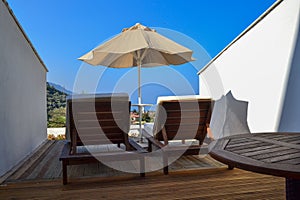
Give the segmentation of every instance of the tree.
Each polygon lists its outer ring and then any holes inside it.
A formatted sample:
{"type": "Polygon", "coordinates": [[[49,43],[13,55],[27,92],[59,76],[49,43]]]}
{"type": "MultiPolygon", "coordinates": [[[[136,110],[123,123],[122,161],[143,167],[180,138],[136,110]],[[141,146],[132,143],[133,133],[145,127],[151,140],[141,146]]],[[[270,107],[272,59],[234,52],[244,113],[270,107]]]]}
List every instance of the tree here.
{"type": "Polygon", "coordinates": [[[67,94],[58,90],[54,87],[48,84],[47,82],[47,111],[48,127],[64,127],[66,122],[66,116],[65,118],[66,112],[66,98],[67,94]]]}
{"type": "Polygon", "coordinates": [[[66,125],[66,108],[64,107],[59,107],[61,108],[56,108],[50,111],[49,111],[48,115],[49,115],[48,123],[48,127],[65,127],[66,125]]]}
{"type": "Polygon", "coordinates": [[[142,117],[142,121],[151,122],[151,119],[149,115],[149,112],[145,112],[147,113],[143,113],[142,117]]]}

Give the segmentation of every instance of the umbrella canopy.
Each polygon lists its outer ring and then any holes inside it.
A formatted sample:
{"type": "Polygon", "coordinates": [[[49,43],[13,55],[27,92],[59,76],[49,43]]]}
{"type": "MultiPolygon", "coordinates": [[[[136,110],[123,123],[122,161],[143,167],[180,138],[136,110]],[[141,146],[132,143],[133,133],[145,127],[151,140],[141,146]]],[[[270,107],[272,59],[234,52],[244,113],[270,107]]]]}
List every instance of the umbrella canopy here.
{"type": "Polygon", "coordinates": [[[97,47],[78,59],[95,66],[100,65],[115,68],[119,68],[138,67],[138,104],[140,116],[139,120],[140,130],[141,133],[141,128],[142,108],[143,106],[141,98],[141,67],[150,67],[168,65],[179,65],[193,60],[192,55],[193,51],[157,33],[155,30],[137,23],[137,24],[129,28],[123,29],[121,33],[103,44],[97,47]]]}
{"type": "Polygon", "coordinates": [[[92,65],[101,65],[116,68],[125,68],[137,66],[148,67],[167,65],[179,65],[193,60],[192,55],[193,51],[159,34],[154,30],[138,23],[132,27],[123,29],[121,33],[110,40],[92,50],[78,59],[81,60],[92,65]]]}

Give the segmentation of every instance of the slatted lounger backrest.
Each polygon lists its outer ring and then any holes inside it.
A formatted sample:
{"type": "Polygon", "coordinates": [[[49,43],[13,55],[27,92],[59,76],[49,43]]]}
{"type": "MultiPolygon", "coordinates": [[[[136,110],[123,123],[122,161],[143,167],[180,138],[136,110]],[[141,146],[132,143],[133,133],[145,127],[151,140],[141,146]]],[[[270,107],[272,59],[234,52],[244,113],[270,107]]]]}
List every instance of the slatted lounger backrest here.
{"type": "Polygon", "coordinates": [[[211,109],[212,99],[180,99],[178,100],[168,100],[159,102],[156,115],[156,119],[154,125],[154,136],[156,140],[163,141],[166,145],[169,140],[178,140],[197,139],[201,145],[207,133],[207,129],[209,125],[211,116],[212,108],[211,109]]]}
{"type": "Polygon", "coordinates": [[[79,95],[71,97],[67,101],[67,128],[70,135],[71,145],[71,154],[76,154],[76,146],[91,145],[111,144],[111,143],[120,145],[121,143],[125,144],[127,150],[129,149],[128,138],[128,134],[130,126],[130,102],[127,94],[116,94],[112,95],[98,95],[94,96],[88,95],[79,95]]]}

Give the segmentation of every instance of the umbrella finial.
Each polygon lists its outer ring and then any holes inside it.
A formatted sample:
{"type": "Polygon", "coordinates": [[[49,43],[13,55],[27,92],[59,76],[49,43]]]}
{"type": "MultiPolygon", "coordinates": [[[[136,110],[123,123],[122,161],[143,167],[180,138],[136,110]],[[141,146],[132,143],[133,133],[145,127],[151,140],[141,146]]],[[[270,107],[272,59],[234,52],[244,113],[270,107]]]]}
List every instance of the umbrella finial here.
{"type": "Polygon", "coordinates": [[[136,30],[141,29],[142,30],[156,32],[156,30],[150,28],[141,24],[142,23],[136,23],[134,26],[127,28],[122,29],[122,33],[123,32],[131,30],[136,30]]]}

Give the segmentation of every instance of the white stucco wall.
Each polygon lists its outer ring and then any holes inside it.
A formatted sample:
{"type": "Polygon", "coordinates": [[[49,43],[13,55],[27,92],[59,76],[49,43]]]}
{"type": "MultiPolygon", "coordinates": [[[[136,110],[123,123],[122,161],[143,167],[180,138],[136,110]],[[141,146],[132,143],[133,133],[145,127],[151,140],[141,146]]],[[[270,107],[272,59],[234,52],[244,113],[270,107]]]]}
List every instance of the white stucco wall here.
{"type": "Polygon", "coordinates": [[[6,6],[2,0],[0,2],[0,96],[0,148],[0,177],[13,167],[32,151],[46,139],[46,131],[47,125],[46,120],[46,74],[47,70],[33,50],[29,43],[6,6]]]}
{"type": "MultiPolygon", "coordinates": [[[[248,102],[248,124],[251,132],[272,131],[278,131],[282,120],[281,116],[283,105],[285,105],[287,85],[290,75],[291,64],[295,55],[295,46],[298,36],[300,0],[285,0],[275,2],[272,10],[268,11],[266,16],[259,21],[244,33],[243,36],[231,44],[221,53],[210,64],[200,72],[200,94],[205,96],[209,95],[216,99],[225,94],[231,90],[235,98],[248,102]]],[[[298,81],[293,83],[293,90],[288,98],[291,100],[296,88],[300,88],[300,82],[298,81]]],[[[294,63],[299,75],[299,57],[294,63]]],[[[290,109],[300,109],[299,103],[294,103],[290,109]]],[[[281,125],[281,130],[290,131],[289,127],[281,125]]],[[[300,132],[300,122],[293,130],[298,129],[300,132]]],[[[285,119],[286,123],[292,116],[285,119]]]]}
{"type": "Polygon", "coordinates": [[[287,131],[300,132],[300,76],[300,30],[298,27],[298,35],[297,40],[295,44],[295,50],[292,56],[291,62],[290,65],[290,71],[287,83],[287,87],[282,108],[282,112],[278,129],[278,131],[287,131]]]}

